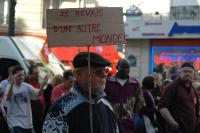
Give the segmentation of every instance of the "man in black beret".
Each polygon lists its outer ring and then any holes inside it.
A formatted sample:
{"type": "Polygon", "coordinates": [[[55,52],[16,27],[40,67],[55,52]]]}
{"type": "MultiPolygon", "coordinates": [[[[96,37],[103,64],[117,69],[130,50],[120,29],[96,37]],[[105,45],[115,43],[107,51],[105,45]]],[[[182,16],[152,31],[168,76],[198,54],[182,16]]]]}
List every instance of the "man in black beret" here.
{"type": "Polygon", "coordinates": [[[90,52],[82,52],[75,56],[73,61],[74,69],[75,67],[74,73],[75,81],[72,92],[58,100],[51,108],[47,116],[43,126],[43,133],[51,133],[55,131],[58,133],[91,133],[90,122],[90,110],[89,106],[92,105],[92,127],[93,133],[119,133],[118,128],[116,120],[111,107],[108,101],[104,98],[105,96],[104,90],[105,86],[107,73],[106,66],[110,66],[110,62],[98,54],[90,52]],[[89,99],[89,83],[91,83],[91,89],[92,99],[89,99]],[[90,70],[88,67],[88,60],[90,65],[90,70]],[[90,79],[89,76],[89,72],[90,74],[90,79]]]}
{"type": "Polygon", "coordinates": [[[75,68],[87,67],[88,65],[88,61],[90,55],[90,66],[93,67],[101,67],[110,66],[111,64],[108,60],[99,55],[99,54],[91,52],[90,53],[86,52],[82,52],[80,53],[76,56],[75,57],[73,61],[73,64],[75,68]]]}
{"type": "Polygon", "coordinates": [[[195,71],[194,67],[191,63],[187,62],[186,62],[181,65],[180,69],[180,73],[179,77],[175,79],[172,83],[169,83],[166,87],[162,96],[159,102],[158,108],[161,114],[165,120],[168,126],[167,127],[167,133],[198,133],[197,128],[199,116],[199,105],[198,96],[196,90],[194,90],[192,86],[192,82],[194,75],[195,71]]]}

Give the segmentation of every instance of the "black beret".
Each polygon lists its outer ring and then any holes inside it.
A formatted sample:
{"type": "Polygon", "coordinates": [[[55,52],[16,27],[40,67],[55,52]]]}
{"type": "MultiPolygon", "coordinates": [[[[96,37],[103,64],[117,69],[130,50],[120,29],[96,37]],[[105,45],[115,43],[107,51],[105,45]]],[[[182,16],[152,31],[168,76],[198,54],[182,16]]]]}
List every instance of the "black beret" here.
{"type": "Polygon", "coordinates": [[[185,67],[189,67],[193,69],[194,71],[194,66],[189,62],[184,62],[181,66],[181,68],[185,67]]]}
{"type": "Polygon", "coordinates": [[[101,55],[98,54],[93,52],[81,52],[79,53],[75,56],[73,60],[73,64],[74,68],[78,68],[88,66],[88,54],[90,54],[90,66],[93,67],[102,67],[109,66],[111,65],[110,61],[109,61],[101,56],[101,55]]]}

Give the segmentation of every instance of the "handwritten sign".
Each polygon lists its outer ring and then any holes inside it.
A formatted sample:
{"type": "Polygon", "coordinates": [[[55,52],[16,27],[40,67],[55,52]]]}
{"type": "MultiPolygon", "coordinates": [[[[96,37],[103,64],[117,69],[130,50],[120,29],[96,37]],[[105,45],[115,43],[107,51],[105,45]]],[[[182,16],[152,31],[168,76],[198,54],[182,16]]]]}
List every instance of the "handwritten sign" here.
{"type": "Polygon", "coordinates": [[[48,9],[47,12],[47,31],[48,41],[49,47],[70,46],[75,46],[98,45],[107,45],[114,44],[125,43],[124,31],[123,14],[122,8],[118,7],[105,7],[101,8],[81,8],[59,9],[48,9]]]}

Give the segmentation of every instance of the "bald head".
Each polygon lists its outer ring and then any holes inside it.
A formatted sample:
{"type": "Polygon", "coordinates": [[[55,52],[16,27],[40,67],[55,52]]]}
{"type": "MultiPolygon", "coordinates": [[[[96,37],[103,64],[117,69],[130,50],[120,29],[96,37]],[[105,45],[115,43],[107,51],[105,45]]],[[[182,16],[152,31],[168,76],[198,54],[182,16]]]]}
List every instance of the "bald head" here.
{"type": "Polygon", "coordinates": [[[123,65],[124,64],[128,64],[129,65],[128,61],[125,59],[120,59],[117,64],[117,66],[123,65]]]}
{"type": "Polygon", "coordinates": [[[116,67],[118,71],[117,74],[118,78],[124,79],[128,79],[129,77],[130,65],[128,61],[124,59],[120,59],[122,60],[119,60],[117,66],[116,67]]]}

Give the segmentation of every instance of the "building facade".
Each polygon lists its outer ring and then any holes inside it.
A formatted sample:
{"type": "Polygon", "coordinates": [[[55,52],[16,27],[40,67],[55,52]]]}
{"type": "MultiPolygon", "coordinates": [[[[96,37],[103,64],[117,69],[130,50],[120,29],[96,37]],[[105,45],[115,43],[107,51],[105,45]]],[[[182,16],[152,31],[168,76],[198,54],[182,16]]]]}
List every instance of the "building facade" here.
{"type": "MultiPolygon", "coordinates": [[[[189,0],[185,1],[181,0],[140,0],[72,0],[36,0],[32,1],[22,0],[16,0],[15,29],[16,36],[21,34],[38,36],[46,39],[46,9],[59,8],[68,8],[91,7],[105,6],[108,7],[123,7],[124,15],[124,24],[126,36],[125,58],[129,60],[131,64],[131,75],[134,76],[140,80],[145,76],[151,73],[159,64],[164,63],[168,70],[174,63],[179,64],[184,61],[189,61],[193,62],[197,69],[200,69],[200,57],[199,53],[200,49],[200,0],[189,0]]],[[[8,30],[9,0],[0,0],[0,35],[6,35],[8,30]]],[[[66,57],[60,53],[68,53],[73,50],[61,49],[52,49],[64,61],[67,57],[69,61],[73,55],[66,57]]],[[[118,54],[108,55],[112,52],[105,52],[104,54],[112,58],[116,65],[117,59],[121,58],[118,54]]],[[[101,46],[93,49],[100,52],[104,49],[101,46]]],[[[83,51],[81,48],[73,48],[77,51],[83,51]]]]}
{"type": "MultiPolygon", "coordinates": [[[[200,47],[200,9],[199,0],[190,0],[186,2],[179,0],[172,0],[167,4],[163,6],[169,6],[168,10],[163,11],[155,10],[154,14],[146,16],[144,14],[140,16],[136,16],[126,17],[125,28],[127,43],[126,48],[133,49],[135,52],[128,52],[131,50],[126,51],[126,56],[129,56],[130,53],[135,54],[141,62],[142,63],[135,67],[136,71],[141,65],[143,68],[142,72],[138,71],[137,75],[142,79],[146,74],[154,72],[160,64],[164,64],[164,71],[168,73],[170,71],[171,67],[175,65],[180,66],[181,63],[187,61],[192,62],[198,71],[200,70],[200,63],[199,61],[200,57],[199,53],[200,47]],[[141,56],[138,56],[137,48],[144,52],[139,52],[141,56]],[[148,53],[148,56],[142,53],[148,53]],[[148,70],[148,73],[147,73],[143,70],[148,70]],[[139,47],[135,48],[135,45],[139,47]],[[140,40],[140,42],[137,41],[140,40]]],[[[152,3],[153,6],[156,3],[152,3]]]]}
{"type": "MultiPolygon", "coordinates": [[[[99,6],[99,2],[98,1],[90,0],[36,0],[32,1],[22,0],[15,0],[16,1],[15,14],[15,35],[22,35],[35,36],[44,39],[44,43],[45,43],[46,37],[46,9],[52,9],[69,8],[90,7],[95,7],[99,6]]],[[[119,53],[123,53],[123,46],[121,50],[121,48],[117,46],[113,45],[109,46],[101,46],[91,47],[90,49],[91,51],[99,53],[112,62],[114,67],[119,59],[124,55],[119,53]]],[[[58,58],[68,65],[71,65],[71,62],[74,56],[79,52],[83,51],[87,51],[87,47],[71,47],[69,48],[63,47],[61,48],[51,48],[50,50],[56,54],[58,58]]],[[[8,17],[9,19],[9,5],[10,0],[0,0],[0,35],[8,35],[9,22],[8,17]]]]}

